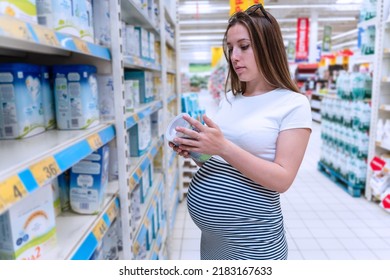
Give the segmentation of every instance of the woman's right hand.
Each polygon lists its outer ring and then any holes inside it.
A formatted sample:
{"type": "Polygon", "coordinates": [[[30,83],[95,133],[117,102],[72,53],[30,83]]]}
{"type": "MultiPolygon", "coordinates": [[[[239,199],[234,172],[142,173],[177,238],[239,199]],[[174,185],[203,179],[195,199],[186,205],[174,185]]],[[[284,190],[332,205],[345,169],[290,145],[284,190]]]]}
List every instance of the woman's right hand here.
{"type": "Polygon", "coordinates": [[[184,150],[181,149],[172,142],[169,142],[169,147],[171,147],[174,151],[175,152],[180,156],[183,156],[185,158],[189,158],[190,156],[188,151],[184,150]]]}

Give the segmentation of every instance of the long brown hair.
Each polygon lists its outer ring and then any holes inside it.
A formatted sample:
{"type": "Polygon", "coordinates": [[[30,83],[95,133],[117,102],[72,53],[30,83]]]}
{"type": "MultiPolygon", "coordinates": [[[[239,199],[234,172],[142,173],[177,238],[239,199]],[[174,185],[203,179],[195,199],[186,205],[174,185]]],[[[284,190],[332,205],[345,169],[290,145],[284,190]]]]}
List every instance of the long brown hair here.
{"type": "Polygon", "coordinates": [[[260,9],[255,9],[255,12],[248,12],[250,8],[244,12],[238,12],[232,15],[228,22],[228,25],[223,40],[223,47],[224,53],[229,65],[229,69],[224,92],[228,92],[229,84],[233,94],[244,93],[246,89],[246,83],[240,81],[233,67],[227,45],[227,34],[229,29],[236,24],[242,24],[248,31],[256,62],[261,75],[263,75],[267,83],[274,87],[288,89],[293,91],[299,93],[299,89],[291,77],[288,64],[287,56],[279,24],[273,16],[262,8],[260,9]]]}

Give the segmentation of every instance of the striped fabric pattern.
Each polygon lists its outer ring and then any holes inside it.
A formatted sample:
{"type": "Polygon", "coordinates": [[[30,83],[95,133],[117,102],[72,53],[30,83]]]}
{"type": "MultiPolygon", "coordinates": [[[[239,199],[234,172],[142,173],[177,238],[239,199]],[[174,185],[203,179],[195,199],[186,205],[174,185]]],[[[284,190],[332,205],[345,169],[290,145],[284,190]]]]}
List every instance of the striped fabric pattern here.
{"type": "Polygon", "coordinates": [[[229,164],[212,158],[200,168],[191,181],[187,197],[188,210],[194,222],[202,230],[201,243],[201,259],[208,260],[281,260],[287,259],[287,247],[280,204],[280,194],[266,189],[244,176],[229,164]]]}

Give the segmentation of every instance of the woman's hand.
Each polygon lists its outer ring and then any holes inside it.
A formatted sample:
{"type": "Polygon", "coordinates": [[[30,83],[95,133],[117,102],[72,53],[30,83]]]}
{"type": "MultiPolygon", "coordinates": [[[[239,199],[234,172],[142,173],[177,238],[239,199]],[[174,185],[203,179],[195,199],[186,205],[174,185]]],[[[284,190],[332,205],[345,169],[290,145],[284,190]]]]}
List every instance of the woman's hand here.
{"type": "Polygon", "coordinates": [[[190,156],[189,157],[189,152],[181,149],[180,150],[179,146],[178,146],[171,142],[168,143],[169,147],[173,149],[179,156],[183,156],[185,158],[189,158],[190,156]]]}
{"type": "Polygon", "coordinates": [[[177,131],[187,135],[188,138],[175,138],[174,141],[178,146],[178,150],[189,152],[196,152],[204,154],[215,155],[223,155],[226,149],[227,145],[227,141],[224,137],[219,127],[209,118],[205,115],[203,115],[203,119],[206,125],[204,125],[198,121],[188,115],[182,117],[193,126],[195,130],[179,127],[176,128],[177,131]]]}

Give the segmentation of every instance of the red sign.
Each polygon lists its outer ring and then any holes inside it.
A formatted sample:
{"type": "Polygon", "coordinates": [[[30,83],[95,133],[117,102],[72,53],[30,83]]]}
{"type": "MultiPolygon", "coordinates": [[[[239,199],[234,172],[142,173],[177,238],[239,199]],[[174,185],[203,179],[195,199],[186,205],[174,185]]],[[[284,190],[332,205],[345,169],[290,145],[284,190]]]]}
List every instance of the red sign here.
{"type": "Polygon", "coordinates": [[[382,205],[384,209],[386,209],[390,210],[390,194],[388,194],[383,198],[382,203],[382,205]]]}
{"type": "Polygon", "coordinates": [[[384,160],[380,158],[375,156],[371,161],[370,164],[372,170],[375,171],[382,171],[385,165],[386,165],[386,161],[384,161],[384,160]]]}
{"type": "Polygon", "coordinates": [[[309,52],[309,18],[298,18],[297,25],[297,34],[296,49],[295,60],[298,61],[306,61],[308,60],[309,52]]]}

